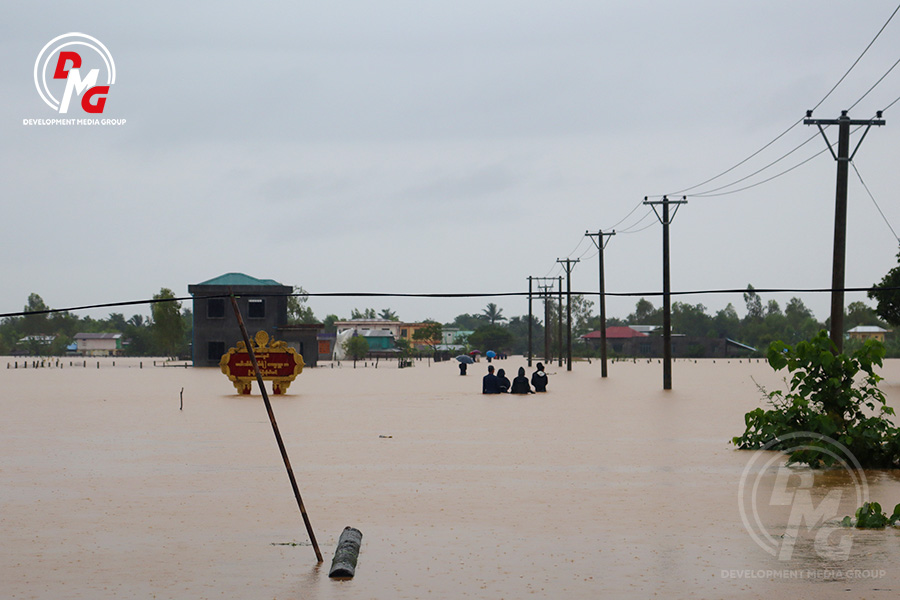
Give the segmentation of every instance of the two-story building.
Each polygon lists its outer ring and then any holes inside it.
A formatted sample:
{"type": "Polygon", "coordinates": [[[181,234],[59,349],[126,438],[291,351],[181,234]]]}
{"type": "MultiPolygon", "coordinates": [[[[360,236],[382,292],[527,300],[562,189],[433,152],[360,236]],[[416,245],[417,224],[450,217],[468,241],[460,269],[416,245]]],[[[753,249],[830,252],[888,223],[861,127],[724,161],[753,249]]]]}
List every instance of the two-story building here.
{"type": "Polygon", "coordinates": [[[248,334],[252,339],[257,331],[264,330],[275,340],[284,341],[302,355],[306,365],[315,366],[318,359],[318,347],[316,336],[322,325],[288,325],[287,301],[294,288],[270,279],[258,279],[242,273],[228,273],[204,282],[187,286],[193,298],[193,326],[192,357],[194,366],[217,367],[223,354],[243,339],[230,299],[234,295],[248,334]]]}

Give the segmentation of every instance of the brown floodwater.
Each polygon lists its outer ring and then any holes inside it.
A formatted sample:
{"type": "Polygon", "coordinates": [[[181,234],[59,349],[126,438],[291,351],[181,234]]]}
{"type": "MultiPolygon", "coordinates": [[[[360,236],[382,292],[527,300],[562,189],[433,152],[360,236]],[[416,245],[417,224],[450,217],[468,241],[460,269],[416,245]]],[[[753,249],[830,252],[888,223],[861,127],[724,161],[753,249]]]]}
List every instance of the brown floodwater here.
{"type": "MultiPolygon", "coordinates": [[[[900,591],[900,530],[860,531],[835,526],[865,498],[880,502],[889,513],[900,498],[900,474],[870,471],[784,469],[781,454],[736,451],[728,440],[743,431],[743,413],[763,403],[757,384],[773,389],[783,382],[763,361],[676,361],[671,392],[663,391],[660,363],[611,363],[608,378],[601,379],[599,364],[576,363],[572,372],[552,365],[548,394],[521,396],[479,394],[483,361],[460,378],[455,361],[400,369],[393,365],[306,369],[284,396],[272,396],[273,406],[325,563],[316,564],[260,395],[240,396],[217,369],[150,368],[148,360],[89,361],[88,367],[8,369],[0,361],[0,591],[3,598],[261,598],[270,599],[567,598],[894,598],[900,591]],[[328,571],[339,534],[348,524],[364,532],[356,577],[346,581],[329,580],[328,571]]],[[[893,406],[900,406],[900,361],[887,361],[882,387],[893,406]]],[[[515,358],[494,364],[513,374],[525,360],[515,358]]]]}

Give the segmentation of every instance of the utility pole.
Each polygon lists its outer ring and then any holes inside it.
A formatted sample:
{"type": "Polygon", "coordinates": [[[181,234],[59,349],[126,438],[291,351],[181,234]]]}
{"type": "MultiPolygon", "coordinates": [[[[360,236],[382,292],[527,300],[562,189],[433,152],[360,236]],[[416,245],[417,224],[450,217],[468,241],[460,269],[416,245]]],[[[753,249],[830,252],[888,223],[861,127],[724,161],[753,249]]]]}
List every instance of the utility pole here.
{"type": "MultiPolygon", "coordinates": [[[[553,281],[557,278],[541,277],[529,277],[529,289],[531,294],[532,287],[531,286],[532,282],[538,282],[539,294],[544,300],[544,358],[546,362],[550,362],[550,329],[549,294],[548,290],[552,289],[552,285],[546,285],[539,283],[548,280],[553,281]]],[[[532,320],[534,319],[530,308],[529,315],[532,320]]],[[[531,326],[529,326],[529,337],[531,334],[531,326]]],[[[531,366],[530,360],[528,365],[531,366]]],[[[531,343],[528,347],[531,348],[531,343]]]]}
{"type": "Polygon", "coordinates": [[[572,331],[571,306],[572,302],[571,293],[571,273],[574,265],[581,261],[577,259],[574,260],[568,259],[558,259],[557,262],[564,265],[567,275],[567,291],[566,295],[567,301],[567,371],[572,371],[572,331]]]}
{"type": "Polygon", "coordinates": [[[532,365],[532,325],[533,321],[532,314],[532,278],[530,275],[528,278],[529,285],[528,298],[528,351],[527,362],[529,369],[532,365]]]}
{"type": "MultiPolygon", "coordinates": [[[[552,289],[552,285],[539,285],[544,301],[544,360],[549,364],[551,358],[550,349],[550,309],[549,305],[550,299],[550,290],[552,289]]],[[[544,280],[548,278],[540,278],[544,280]]]]}
{"type": "Polygon", "coordinates": [[[604,249],[609,240],[603,237],[610,237],[616,234],[615,230],[604,234],[602,230],[598,230],[596,234],[592,234],[586,231],[585,236],[590,238],[598,250],[599,262],[599,305],[601,324],[601,377],[605,378],[608,374],[607,369],[607,339],[605,301],[604,255],[604,249]]]}
{"type": "Polygon", "coordinates": [[[563,362],[562,355],[562,304],[563,300],[562,289],[562,276],[558,276],[558,295],[559,299],[558,316],[558,342],[557,346],[558,354],[558,366],[562,367],[563,362]]]}
{"type": "Polygon", "coordinates": [[[650,201],[645,197],[643,204],[651,206],[663,227],[663,303],[664,321],[663,325],[664,336],[663,390],[672,390],[672,364],[671,331],[670,279],[669,252],[669,226],[681,204],[687,204],[686,195],[680,200],[670,200],[664,195],[661,201],[650,201]],[[670,217],[669,210],[669,204],[674,204],[675,208],[670,217]],[[662,216],[656,209],[657,204],[662,206],[662,216]]]}
{"type": "Polygon", "coordinates": [[[849,118],[848,111],[843,110],[839,119],[812,119],[812,111],[808,110],[804,121],[805,125],[817,125],[837,165],[832,283],[831,316],[830,338],[837,348],[839,354],[843,349],[843,341],[845,269],[848,177],[849,165],[872,125],[881,126],[886,123],[882,118],[882,111],[877,111],[875,119],[855,120],[849,118]],[[867,127],[851,155],[849,151],[850,125],[867,127]],[[822,125],[838,125],[838,151],[836,155],[822,125]]]}

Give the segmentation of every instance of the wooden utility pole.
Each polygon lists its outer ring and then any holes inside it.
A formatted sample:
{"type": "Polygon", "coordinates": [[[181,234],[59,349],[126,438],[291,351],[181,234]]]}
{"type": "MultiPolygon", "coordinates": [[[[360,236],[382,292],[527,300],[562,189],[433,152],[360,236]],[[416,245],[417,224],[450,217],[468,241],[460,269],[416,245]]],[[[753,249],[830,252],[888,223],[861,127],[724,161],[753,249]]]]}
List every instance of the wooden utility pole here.
{"type": "Polygon", "coordinates": [[[607,339],[605,301],[604,253],[605,247],[609,240],[603,237],[610,237],[616,234],[614,230],[605,234],[601,229],[596,234],[592,234],[586,231],[585,236],[590,238],[598,250],[599,264],[599,305],[601,324],[601,377],[605,378],[608,374],[607,369],[607,339]]]}
{"type": "Polygon", "coordinates": [[[686,196],[679,200],[670,200],[664,195],[661,201],[650,201],[645,197],[643,204],[651,206],[663,226],[663,319],[664,339],[663,390],[672,390],[672,364],[671,331],[670,279],[669,242],[669,226],[681,204],[687,204],[686,196]],[[675,208],[670,217],[669,210],[669,204],[674,204],[675,208]],[[657,212],[656,205],[662,205],[662,214],[657,212]]]}
{"type": "Polygon", "coordinates": [[[839,119],[812,119],[812,111],[808,111],[804,124],[818,127],[837,165],[832,285],[830,337],[840,354],[843,349],[844,298],[846,243],[847,205],[848,176],[849,166],[871,126],[881,126],[886,123],[882,118],[882,111],[877,111],[875,119],[856,120],[850,119],[845,109],[839,119]],[[850,125],[857,126],[867,126],[851,155],[849,151],[850,125]],[[838,125],[838,151],[836,155],[822,125],[838,125]]]}
{"type": "Polygon", "coordinates": [[[574,265],[581,261],[578,259],[572,260],[573,259],[558,259],[557,262],[564,265],[567,275],[566,279],[567,285],[566,299],[567,309],[567,371],[572,371],[572,329],[571,306],[572,302],[571,293],[571,273],[574,265]]]}

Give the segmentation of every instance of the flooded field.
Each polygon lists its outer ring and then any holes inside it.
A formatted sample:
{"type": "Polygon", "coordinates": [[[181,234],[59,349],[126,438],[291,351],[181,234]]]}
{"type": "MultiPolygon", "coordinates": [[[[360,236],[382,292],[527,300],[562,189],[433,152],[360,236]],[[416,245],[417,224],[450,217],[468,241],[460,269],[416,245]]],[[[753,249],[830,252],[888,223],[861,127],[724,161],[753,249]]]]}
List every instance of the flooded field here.
{"type": "MultiPolygon", "coordinates": [[[[268,599],[567,598],[895,598],[900,591],[900,531],[856,531],[833,526],[868,496],[890,511],[900,499],[900,473],[867,471],[862,482],[846,471],[784,470],[778,454],[735,451],[728,440],[743,431],[743,413],[763,403],[757,384],[773,389],[782,381],[764,362],[676,361],[671,391],[663,392],[660,363],[611,363],[608,379],[601,379],[599,363],[575,363],[573,372],[551,365],[548,394],[523,396],[482,396],[479,382],[487,364],[470,365],[468,377],[460,377],[454,361],[398,370],[395,365],[306,369],[286,394],[271,399],[325,563],[317,566],[260,395],[237,396],[230,382],[216,369],[153,368],[147,360],[88,361],[88,367],[9,369],[0,361],[0,586],[3,598],[263,598],[268,599]],[[330,581],[328,571],[339,534],[349,524],[364,535],[355,579],[330,581]]],[[[887,361],[882,388],[893,406],[900,406],[900,361],[887,361]]],[[[515,358],[495,363],[513,374],[526,361],[515,358]]]]}

